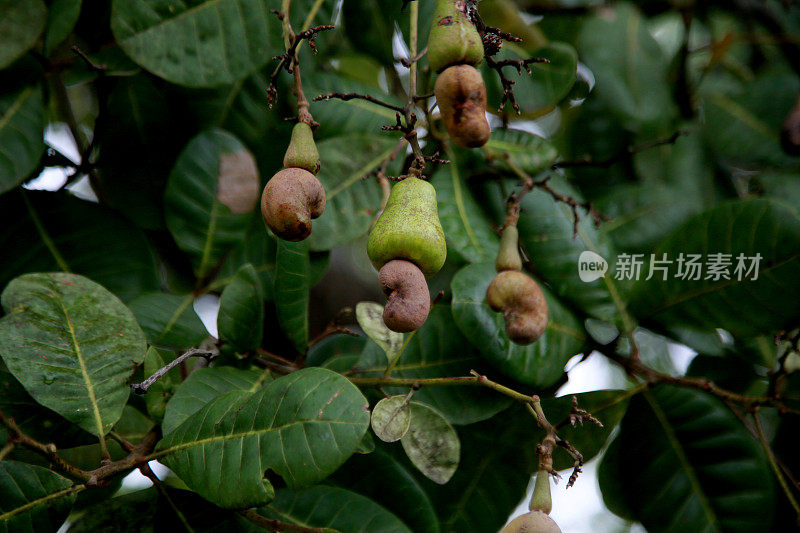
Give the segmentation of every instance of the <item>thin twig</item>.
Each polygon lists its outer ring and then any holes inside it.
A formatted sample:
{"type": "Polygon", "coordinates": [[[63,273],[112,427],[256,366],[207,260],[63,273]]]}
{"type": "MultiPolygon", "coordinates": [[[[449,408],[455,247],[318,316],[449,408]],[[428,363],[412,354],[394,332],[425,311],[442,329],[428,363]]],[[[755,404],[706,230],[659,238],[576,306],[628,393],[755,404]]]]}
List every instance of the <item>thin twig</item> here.
{"type": "Polygon", "coordinates": [[[132,390],[137,394],[145,394],[151,386],[173,368],[179,365],[184,361],[192,357],[202,357],[211,362],[217,355],[216,353],[192,348],[176,358],[174,360],[158,370],[142,382],[131,384],[132,390]]]}
{"type": "Polygon", "coordinates": [[[331,529],[307,527],[283,522],[276,520],[270,519],[252,510],[241,510],[238,514],[257,526],[267,531],[293,533],[331,533],[331,529]]]}
{"type": "Polygon", "coordinates": [[[368,94],[348,93],[334,92],[320,95],[314,98],[313,101],[327,101],[331,99],[339,99],[345,101],[356,99],[361,99],[381,106],[392,110],[398,113],[403,113],[404,109],[403,107],[391,104],[383,101],[368,94]]]}
{"type": "Polygon", "coordinates": [[[581,167],[592,167],[607,168],[624,159],[625,157],[663,145],[673,144],[682,136],[690,134],[690,130],[679,130],[666,137],[647,142],[640,145],[627,147],[610,158],[599,160],[594,159],[587,155],[581,158],[574,160],[569,160],[557,162],[552,165],[552,169],[557,169],[581,167]]]}

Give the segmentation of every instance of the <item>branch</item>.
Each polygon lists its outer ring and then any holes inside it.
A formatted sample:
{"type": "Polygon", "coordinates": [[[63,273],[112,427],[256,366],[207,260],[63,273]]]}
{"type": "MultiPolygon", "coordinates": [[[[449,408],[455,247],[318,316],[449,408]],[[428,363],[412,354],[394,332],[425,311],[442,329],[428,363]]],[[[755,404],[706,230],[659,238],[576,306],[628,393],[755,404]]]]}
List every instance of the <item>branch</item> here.
{"type": "Polygon", "coordinates": [[[392,110],[398,113],[404,113],[404,108],[402,107],[391,104],[378,99],[368,94],[348,93],[333,92],[317,96],[313,100],[314,102],[323,101],[327,101],[331,99],[339,99],[344,101],[348,101],[354,99],[362,99],[392,110]]]}
{"type": "Polygon", "coordinates": [[[137,394],[145,394],[152,385],[172,369],[192,357],[202,357],[209,362],[216,358],[217,353],[194,349],[188,350],[183,354],[177,357],[171,362],[166,365],[155,372],[143,382],[131,384],[131,389],[137,394]]]}

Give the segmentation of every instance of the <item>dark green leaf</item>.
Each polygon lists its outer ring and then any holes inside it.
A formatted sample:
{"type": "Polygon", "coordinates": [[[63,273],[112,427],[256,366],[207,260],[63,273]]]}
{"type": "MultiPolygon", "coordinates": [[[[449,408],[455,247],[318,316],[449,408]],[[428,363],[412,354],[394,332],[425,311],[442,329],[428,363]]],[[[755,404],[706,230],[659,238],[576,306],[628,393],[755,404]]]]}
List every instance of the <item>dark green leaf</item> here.
{"type": "Polygon", "coordinates": [[[556,149],[548,140],[524,131],[511,129],[495,129],[483,149],[488,155],[494,157],[493,164],[501,169],[510,171],[511,167],[506,160],[506,156],[513,165],[533,176],[550,167],[559,154],[556,149]]]}
{"type": "Polygon", "coordinates": [[[165,195],[166,221],[169,229],[180,248],[190,254],[198,277],[203,277],[209,274],[230,248],[242,241],[250,224],[250,215],[256,207],[260,196],[259,176],[253,157],[244,145],[230,134],[221,130],[209,130],[195,137],[182,152],[169,177],[165,195]]]}
{"type": "Polygon", "coordinates": [[[72,487],[72,483],[67,479],[45,468],[12,461],[1,461],[0,466],[0,533],[45,533],[58,531],[68,515],[79,489],[72,487]]]}
{"type": "Polygon", "coordinates": [[[342,533],[369,533],[373,532],[390,533],[411,533],[410,529],[398,518],[388,510],[366,497],[342,488],[321,485],[297,492],[285,489],[277,492],[275,500],[265,507],[259,508],[259,513],[270,518],[310,527],[331,528],[342,533]]]}
{"type": "Polygon", "coordinates": [[[254,392],[270,377],[267,373],[254,370],[242,370],[231,367],[214,367],[210,368],[202,368],[192,373],[179,387],[168,403],[162,426],[163,433],[167,435],[180,425],[188,418],[216,398],[231,391],[254,392]]]}
{"type": "Polygon", "coordinates": [[[196,346],[209,335],[205,327],[193,308],[194,296],[189,294],[182,296],[156,292],[143,294],[127,304],[136,317],[150,344],[161,347],[179,349],[187,349],[196,346]]]}
{"type": "Polygon", "coordinates": [[[430,182],[435,186],[440,220],[445,233],[448,251],[453,252],[464,261],[473,262],[493,260],[499,248],[499,239],[492,229],[490,220],[482,211],[472,192],[468,189],[457,164],[455,152],[449,151],[447,157],[452,163],[441,167],[430,182]]]}
{"type": "Polygon", "coordinates": [[[145,338],[133,315],[116,297],[99,285],[81,276],[63,273],[48,274],[28,274],[14,279],[2,293],[2,305],[7,315],[0,322],[0,354],[10,370],[36,401],[95,435],[104,435],[120,417],[129,394],[128,380],[136,365],[143,363],[146,349],[145,338]]]}
{"type": "Polygon", "coordinates": [[[344,0],[341,11],[344,33],[357,50],[361,50],[371,55],[383,64],[392,68],[394,63],[393,44],[392,36],[394,33],[394,13],[391,7],[378,0],[344,0]]]}
{"type": "Polygon", "coordinates": [[[234,392],[218,398],[190,417],[159,444],[161,460],[178,474],[187,485],[204,497],[224,508],[239,508],[265,504],[273,498],[273,487],[264,477],[266,470],[273,470],[282,477],[290,488],[299,489],[319,482],[338,468],[357,448],[369,424],[366,399],[347,379],[327,370],[316,368],[307,368],[275,380],[258,392],[242,396],[232,404],[229,398],[234,392]],[[216,461],[207,461],[207,456],[218,457],[216,461]]]}
{"type": "Polygon", "coordinates": [[[158,509],[156,488],[152,488],[115,497],[90,507],[74,521],[70,521],[69,532],[74,533],[87,533],[110,532],[114,531],[124,533],[135,531],[142,533],[154,533],[154,515],[158,509]]]}
{"type": "Polygon", "coordinates": [[[274,289],[275,301],[277,308],[278,318],[282,328],[299,352],[305,352],[308,340],[308,317],[310,280],[309,245],[308,240],[296,243],[279,240],[276,260],[277,264],[274,289]]]}
{"type": "Polygon", "coordinates": [[[47,17],[47,8],[42,0],[0,0],[0,11],[3,15],[0,21],[0,35],[4,36],[0,44],[0,69],[4,69],[22,55],[35,44],[44,28],[47,17]]]}
{"type": "MultiPolygon", "coordinates": [[[[43,139],[45,122],[45,110],[42,85],[21,86],[7,83],[8,73],[0,79],[0,153],[0,193],[11,190],[27,178],[36,168],[44,149],[43,139]]],[[[0,42],[0,55],[3,46],[0,42]]],[[[5,35],[0,27],[0,34],[5,35]]],[[[4,9],[0,7],[0,13],[4,9]]]]}
{"type": "Polygon", "coordinates": [[[607,471],[602,480],[620,480],[610,493],[624,499],[619,508],[626,508],[652,532],[681,530],[746,532],[756,530],[770,531],[774,506],[772,481],[764,453],[756,441],[736,417],[722,402],[701,392],[666,386],[660,386],[634,397],[621,424],[615,472],[607,471]]]}
{"type": "Polygon", "coordinates": [[[82,0],[53,0],[49,6],[47,20],[47,25],[44,36],[44,44],[45,54],[49,55],[53,53],[59,45],[69,36],[78,20],[82,4],[82,0]]]}
{"type": "Polygon", "coordinates": [[[270,49],[270,34],[277,28],[277,19],[267,11],[272,4],[264,0],[195,0],[177,5],[164,3],[159,0],[142,0],[132,3],[126,0],[114,0],[112,4],[111,28],[117,41],[129,56],[146,69],[172,82],[187,86],[210,87],[234,82],[257,70],[280,50],[270,49]]]}
{"type": "Polygon", "coordinates": [[[493,264],[484,263],[467,266],[458,272],[451,283],[453,294],[452,310],[454,319],[460,330],[491,364],[512,378],[523,383],[544,387],[552,385],[561,378],[566,362],[584,348],[585,338],[580,323],[575,316],[556,299],[546,287],[540,284],[548,303],[549,319],[545,333],[536,343],[526,346],[519,346],[510,341],[505,331],[505,323],[502,313],[493,312],[486,302],[486,290],[496,274],[493,264]]]}
{"type": "Polygon", "coordinates": [[[366,455],[353,455],[346,464],[329,479],[344,487],[369,497],[395,514],[407,524],[413,531],[421,533],[439,533],[439,525],[435,510],[428,496],[418,481],[397,458],[381,449],[376,449],[373,453],[366,455]]]}
{"type": "Polygon", "coordinates": [[[326,207],[321,217],[313,222],[313,229],[310,239],[311,251],[324,251],[349,242],[367,232],[380,206],[380,187],[375,179],[362,179],[378,167],[390,155],[396,144],[396,140],[377,136],[359,136],[349,135],[323,141],[318,145],[322,166],[318,176],[326,191],[326,207]]]}
{"type": "MultiPolygon", "coordinates": [[[[472,369],[480,370],[481,358],[479,353],[458,330],[448,305],[439,303],[433,308],[426,322],[409,341],[392,373],[393,378],[427,378],[457,376],[467,376],[472,369]]],[[[460,387],[424,387],[414,393],[414,399],[431,406],[443,413],[452,424],[469,424],[492,417],[510,404],[510,400],[488,390],[477,390],[460,387]]],[[[375,375],[382,375],[386,368],[385,354],[374,342],[368,342],[356,367],[360,372],[375,375]]],[[[386,387],[388,394],[407,394],[409,389],[386,387]]]]}
{"type": "Polygon", "coordinates": [[[264,307],[262,299],[262,290],[257,271],[251,264],[246,264],[241,268],[232,281],[225,289],[220,298],[219,314],[217,319],[219,334],[221,340],[232,345],[237,351],[242,352],[260,347],[263,333],[264,307]]]}
{"type": "Polygon", "coordinates": [[[577,43],[581,58],[594,73],[596,80],[595,90],[600,98],[609,105],[612,112],[630,129],[637,129],[642,126],[651,126],[671,119],[676,113],[668,81],[668,64],[658,43],[654,40],[637,8],[630,4],[618,4],[603,17],[592,17],[583,26],[577,43]]]}
{"type": "Polygon", "coordinates": [[[228,255],[221,268],[213,287],[220,288],[231,282],[241,267],[248,263],[253,265],[259,276],[263,293],[262,298],[268,301],[274,301],[273,292],[276,263],[277,239],[272,236],[266,227],[260,213],[254,215],[245,237],[228,255]]]}
{"type": "MultiPolygon", "coordinates": [[[[649,280],[641,279],[633,288],[632,308],[640,315],[650,317],[662,323],[677,326],[684,325],[710,330],[721,327],[736,336],[752,336],[777,331],[800,312],[800,302],[784,295],[800,292],[800,279],[797,274],[800,263],[800,220],[794,212],[774,200],[755,199],[721,204],[692,218],[679,228],[656,249],[655,256],[660,259],[665,253],[672,262],[666,281],[659,272],[649,280]],[[712,254],[729,254],[728,278],[692,280],[677,278],[677,260],[681,254],[701,254],[702,278],[710,277],[706,264],[712,254]],[[757,280],[745,275],[747,270],[736,273],[739,254],[747,258],[761,254],[757,280]]],[[[743,266],[750,267],[748,258],[743,266]]]]}
{"type": "Polygon", "coordinates": [[[29,271],[69,270],[89,277],[113,292],[125,302],[145,292],[159,290],[155,259],[149,243],[141,231],[110,211],[94,204],[60,194],[45,192],[20,192],[0,196],[0,227],[4,227],[0,239],[0,246],[6,255],[0,266],[0,286],[4,286],[14,277],[29,271]]]}

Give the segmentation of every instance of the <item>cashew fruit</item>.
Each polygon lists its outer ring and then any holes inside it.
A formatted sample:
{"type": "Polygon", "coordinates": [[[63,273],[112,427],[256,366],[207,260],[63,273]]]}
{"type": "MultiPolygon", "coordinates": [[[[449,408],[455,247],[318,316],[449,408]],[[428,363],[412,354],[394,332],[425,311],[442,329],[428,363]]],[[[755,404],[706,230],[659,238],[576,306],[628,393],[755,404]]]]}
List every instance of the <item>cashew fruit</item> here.
{"type": "Polygon", "coordinates": [[[317,178],[309,171],[299,168],[288,168],[280,171],[271,178],[264,189],[261,200],[262,215],[266,224],[278,237],[290,241],[301,241],[310,235],[312,228],[311,220],[319,217],[324,211],[326,200],[325,190],[317,178]]]}
{"type": "Polygon", "coordinates": [[[444,124],[451,138],[456,145],[466,148],[473,148],[482,146],[488,141],[491,131],[486,115],[486,107],[487,103],[486,88],[481,74],[474,67],[467,65],[456,65],[448,68],[438,76],[435,84],[434,91],[444,124]]]}
{"type": "Polygon", "coordinates": [[[502,312],[505,320],[506,331],[510,340],[517,344],[524,345],[533,343],[543,335],[548,321],[548,310],[545,298],[538,284],[531,278],[522,272],[511,270],[506,270],[497,274],[487,289],[486,298],[487,302],[494,311],[502,312]]]}
{"type": "Polygon", "coordinates": [[[427,318],[430,310],[430,296],[428,287],[423,273],[415,264],[408,261],[395,259],[386,263],[379,271],[379,282],[387,298],[387,302],[383,312],[383,320],[387,327],[393,331],[403,333],[413,331],[421,327],[427,318]]]}
{"type": "Polygon", "coordinates": [[[516,518],[506,525],[500,533],[562,533],[555,521],[542,511],[532,511],[516,518]]]}
{"type": "Polygon", "coordinates": [[[283,164],[285,168],[301,168],[316,175],[319,171],[321,166],[320,157],[314,139],[311,127],[307,123],[299,122],[293,127],[290,143],[286,151],[283,164]]]}

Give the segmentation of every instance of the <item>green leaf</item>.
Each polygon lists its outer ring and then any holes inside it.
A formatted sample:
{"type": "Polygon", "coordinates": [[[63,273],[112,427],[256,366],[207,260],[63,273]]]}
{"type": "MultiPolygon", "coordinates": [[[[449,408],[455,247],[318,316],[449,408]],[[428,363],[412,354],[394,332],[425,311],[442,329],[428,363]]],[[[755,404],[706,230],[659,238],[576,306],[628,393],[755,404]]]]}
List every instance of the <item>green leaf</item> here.
{"type": "Polygon", "coordinates": [[[794,72],[777,66],[765,69],[752,82],[747,84],[743,93],[738,95],[715,92],[703,97],[703,136],[714,151],[732,164],[739,166],[757,167],[762,164],[782,167],[800,161],[797,157],[789,157],[782,151],[779,140],[780,130],[783,122],[793,107],[797,97],[797,76],[794,72]]]}
{"type": "MultiPolygon", "coordinates": [[[[163,525],[156,514],[158,507],[158,494],[155,488],[150,488],[110,498],[88,508],[74,520],[70,520],[69,531],[73,533],[90,533],[118,531],[123,532],[139,531],[143,533],[152,533],[154,521],[163,525]]],[[[175,510],[170,510],[173,516],[175,510]]]]}
{"type": "Polygon", "coordinates": [[[631,306],[638,316],[650,318],[664,324],[679,326],[686,325],[707,330],[723,328],[735,336],[755,336],[779,330],[800,313],[800,302],[784,295],[800,292],[800,278],[796,275],[800,264],[800,219],[792,210],[772,200],[755,199],[721,204],[692,218],[670,235],[655,251],[655,257],[662,258],[664,253],[671,262],[666,281],[659,272],[649,280],[643,278],[634,285],[631,306]],[[705,262],[710,261],[710,254],[730,254],[729,278],[692,280],[677,278],[677,261],[681,254],[701,254],[702,278],[709,276],[705,262]],[[748,258],[761,254],[757,280],[742,274],[741,281],[735,270],[739,253],[748,258]]]}
{"type": "Polygon", "coordinates": [[[106,129],[97,141],[100,151],[97,162],[100,181],[104,194],[104,201],[143,228],[160,230],[165,228],[163,201],[164,190],[169,173],[185,141],[183,129],[179,133],[178,128],[183,119],[176,107],[169,102],[162,87],[157,85],[146,73],[140,73],[115,78],[105,105],[106,120],[115,127],[106,129]],[[141,157],[144,152],[148,157],[141,157]]]}
{"type": "Polygon", "coordinates": [[[0,44],[0,69],[4,69],[20,57],[35,44],[43,30],[47,16],[47,8],[42,0],[0,0],[0,13],[4,14],[0,22],[0,35],[4,36],[0,44]]]}
{"type": "Polygon", "coordinates": [[[773,484],[764,452],[747,430],[722,402],[702,392],[666,386],[659,386],[634,397],[623,420],[617,440],[623,464],[617,464],[617,470],[602,479],[619,479],[619,485],[612,489],[612,494],[624,496],[623,509],[626,505],[635,517],[651,532],[677,530],[743,532],[757,530],[770,531],[774,507],[773,484]]]}
{"type": "Polygon", "coordinates": [[[395,332],[389,329],[385,324],[382,317],[384,307],[374,302],[359,302],[356,306],[355,312],[358,324],[364,331],[366,335],[376,343],[385,351],[388,362],[393,361],[395,356],[399,353],[405,338],[404,334],[395,332]]]}
{"type": "Polygon", "coordinates": [[[261,287],[263,291],[262,298],[268,301],[274,300],[273,290],[276,265],[277,239],[273,238],[265,227],[262,217],[259,213],[254,215],[245,237],[228,255],[220,270],[213,287],[218,288],[225,286],[233,280],[240,268],[247,264],[252,264],[259,276],[261,287]]]}
{"type": "Polygon", "coordinates": [[[486,290],[496,274],[493,264],[484,263],[466,266],[456,274],[451,283],[453,294],[452,311],[455,322],[460,330],[491,364],[517,381],[531,385],[546,387],[555,383],[562,376],[566,362],[584,348],[585,338],[580,323],[574,315],[556,299],[544,285],[539,282],[548,303],[549,319],[545,333],[537,342],[526,346],[520,346],[511,342],[505,331],[505,323],[502,313],[493,312],[485,300],[486,290]]]}
{"type": "MultiPolygon", "coordinates": [[[[524,68],[519,75],[513,68],[507,67],[503,69],[505,75],[514,82],[514,94],[518,104],[525,115],[539,115],[550,110],[567,95],[575,82],[578,56],[576,50],[569,44],[561,42],[551,42],[546,46],[537,50],[534,54],[530,54],[521,47],[513,43],[505,43],[497,58],[501,60],[509,59],[516,60],[533,57],[547,59],[550,63],[535,63],[530,65],[532,75],[528,74],[524,68]]],[[[496,72],[484,66],[482,70],[487,84],[487,94],[490,106],[497,108],[500,104],[503,93],[502,85],[496,72]]],[[[504,112],[513,112],[508,101],[504,112]]]]}
{"type": "Polygon", "coordinates": [[[377,136],[361,136],[349,135],[323,141],[318,144],[322,166],[318,176],[326,191],[326,207],[322,215],[314,221],[310,241],[311,251],[325,251],[349,242],[362,235],[366,234],[375,217],[380,205],[380,187],[375,179],[362,179],[372,171],[380,167],[381,163],[391,154],[396,144],[396,140],[377,136]]]}
{"type": "MultiPolygon", "coordinates": [[[[458,330],[448,305],[439,303],[432,309],[426,322],[409,340],[392,372],[392,377],[405,378],[426,378],[467,376],[472,369],[481,370],[481,358],[479,353],[458,330]]],[[[475,389],[460,387],[424,387],[414,393],[414,399],[431,406],[443,413],[452,424],[469,424],[492,417],[509,406],[510,400],[490,390],[475,389]]],[[[381,376],[387,367],[384,352],[374,343],[368,342],[356,367],[360,373],[375,376],[381,376]]],[[[408,394],[408,388],[384,387],[388,394],[408,394]]]]}
{"type": "Polygon", "coordinates": [[[371,417],[371,426],[376,436],[385,442],[394,442],[401,439],[409,431],[411,420],[411,408],[407,400],[407,396],[400,395],[398,396],[390,396],[381,400],[373,407],[371,417]]]}
{"type": "MultiPolygon", "coordinates": [[[[28,178],[35,169],[44,151],[43,139],[45,123],[45,110],[43,93],[41,85],[20,86],[9,79],[9,73],[5,73],[0,79],[0,142],[0,194],[12,189],[28,178]]],[[[5,35],[0,23],[0,35],[5,35]]],[[[0,56],[4,45],[0,42],[0,56]]],[[[0,7],[0,13],[5,8],[0,7]]]]}
{"type": "Polygon", "coordinates": [[[264,0],[194,0],[178,4],[166,4],[159,0],[141,0],[132,3],[126,0],[114,0],[112,4],[111,26],[115,39],[130,57],[140,65],[153,73],[174,83],[197,87],[210,87],[234,82],[257,70],[279,51],[270,47],[270,36],[278,26],[268,9],[272,4],[264,0]]]}
{"type": "Polygon", "coordinates": [[[622,485],[622,479],[616,475],[625,468],[626,460],[618,439],[614,439],[609,445],[604,453],[598,469],[598,482],[601,488],[603,502],[610,511],[619,516],[629,521],[636,521],[633,513],[628,505],[622,485]]]}
{"type": "Polygon", "coordinates": [[[490,219],[482,212],[478,203],[467,186],[458,166],[455,152],[449,151],[447,156],[451,163],[442,167],[434,175],[430,182],[435,186],[440,220],[445,233],[448,251],[453,252],[465,261],[474,262],[493,260],[499,248],[499,239],[492,229],[490,219]]]}
{"type": "Polygon", "coordinates": [[[461,447],[457,433],[447,420],[441,413],[429,406],[418,402],[410,402],[410,409],[411,424],[401,441],[404,450],[411,461],[424,475],[436,483],[443,484],[447,483],[453,475],[458,467],[461,447]]]}
{"type": "Polygon", "coordinates": [[[308,321],[310,277],[309,244],[307,240],[296,243],[279,240],[276,260],[277,266],[275,278],[274,292],[278,318],[284,332],[298,351],[304,352],[307,346],[309,326],[308,321]]]}
{"type": "Polygon", "coordinates": [[[47,25],[44,36],[44,50],[46,55],[51,55],[56,49],[72,32],[79,18],[82,2],[82,0],[53,0],[50,5],[47,15],[47,25]]]}
{"type": "Polygon", "coordinates": [[[150,344],[164,348],[185,349],[196,346],[209,335],[205,327],[193,308],[194,296],[190,294],[181,296],[157,292],[143,294],[127,304],[136,317],[150,344]]]}
{"type": "Polygon", "coordinates": [[[558,156],[557,150],[548,140],[524,131],[511,129],[495,129],[483,149],[486,154],[493,157],[492,162],[494,166],[507,171],[511,171],[511,167],[507,161],[506,156],[512,164],[530,175],[534,175],[549,168],[554,163],[558,156]]]}
{"type": "Polygon", "coordinates": [[[264,477],[266,469],[273,470],[282,477],[291,489],[299,489],[318,482],[332,473],[355,451],[368,427],[367,401],[355,386],[342,376],[321,368],[307,368],[275,380],[258,392],[246,395],[235,402],[235,411],[229,397],[232,393],[218,398],[193,415],[161,442],[158,449],[164,463],[176,472],[187,485],[205,498],[225,508],[240,508],[266,504],[273,496],[272,486],[264,477]],[[207,462],[207,456],[218,457],[217,461],[207,462]]]}
{"type": "MultiPolygon", "coordinates": [[[[148,414],[157,422],[162,422],[165,414],[167,405],[175,389],[181,384],[180,373],[180,369],[176,366],[150,386],[145,395],[145,402],[148,414]]],[[[167,352],[161,352],[156,348],[151,346],[147,351],[144,362],[144,374],[146,378],[151,376],[157,371],[166,366],[167,362],[174,359],[174,354],[167,352]]]]}
{"type": "Polygon", "coordinates": [[[411,531],[400,519],[385,508],[366,497],[342,488],[321,485],[297,492],[285,489],[277,492],[275,500],[266,506],[259,509],[259,513],[270,518],[307,527],[326,528],[343,533],[368,533],[372,532],[391,533],[411,533],[411,531]]]}
{"type": "Polygon", "coordinates": [[[353,455],[342,468],[331,476],[328,481],[368,497],[395,514],[415,532],[424,533],[439,533],[439,525],[435,510],[426,492],[405,465],[406,459],[402,457],[403,463],[395,456],[380,448],[368,455],[353,455]]]}
{"type": "Polygon", "coordinates": [[[310,347],[307,353],[306,360],[307,366],[326,366],[338,359],[354,357],[358,359],[369,339],[364,336],[355,337],[348,335],[338,335],[325,337],[319,342],[310,347]]]}
{"type": "Polygon", "coordinates": [[[12,461],[0,461],[0,533],[45,533],[58,531],[65,520],[80,489],[72,486],[71,481],[45,468],[12,461]]]}
{"type": "Polygon", "coordinates": [[[394,6],[389,7],[383,2],[376,0],[363,0],[357,1],[347,0],[343,2],[341,11],[343,28],[345,34],[356,50],[360,50],[372,56],[384,65],[393,68],[394,63],[393,42],[391,37],[395,32],[394,6]]]}
{"type": "MultiPolygon", "coordinates": [[[[522,199],[522,212],[518,225],[521,245],[544,281],[552,287],[558,297],[572,303],[596,318],[612,321],[618,316],[624,321],[629,321],[620,288],[610,272],[604,277],[589,283],[584,282],[579,278],[578,261],[581,253],[588,250],[597,253],[612,264],[613,250],[606,236],[598,231],[591,218],[583,210],[579,211],[580,220],[577,235],[574,234],[574,218],[571,208],[565,204],[554,200],[547,192],[536,188],[522,199]]],[[[548,184],[557,192],[574,198],[578,201],[582,200],[581,195],[560,176],[553,176],[548,184]]]]}
{"type": "Polygon", "coordinates": [[[242,370],[231,367],[213,367],[199,369],[189,375],[178,388],[168,403],[162,426],[162,432],[167,435],[180,425],[188,418],[216,398],[232,391],[249,392],[255,392],[269,377],[267,373],[254,370],[242,370]]]}
{"type": "Polygon", "coordinates": [[[220,338],[224,342],[229,343],[239,352],[245,352],[259,347],[263,336],[264,307],[261,295],[263,291],[257,272],[251,264],[246,264],[239,271],[232,281],[225,289],[220,298],[220,306],[217,320],[220,338]]]}
{"type": "Polygon", "coordinates": [[[112,212],[100,206],[58,193],[19,191],[0,197],[0,246],[6,254],[0,265],[0,286],[4,286],[13,278],[23,273],[32,271],[67,270],[87,276],[113,292],[125,302],[142,293],[159,290],[155,258],[150,245],[143,232],[112,212]]]}
{"type": "Polygon", "coordinates": [[[251,221],[250,215],[256,207],[260,194],[259,176],[253,157],[244,145],[229,133],[216,129],[201,133],[188,144],[179,157],[169,177],[164,199],[167,225],[179,247],[191,256],[196,274],[201,278],[208,275],[229,249],[243,240],[251,221]]]}
{"type": "Polygon", "coordinates": [[[95,435],[105,435],[119,418],[129,395],[128,379],[136,366],[143,362],[146,349],[145,338],[133,315],[116,297],[99,285],[81,276],[63,273],[27,274],[13,280],[2,293],[2,306],[7,314],[0,322],[0,354],[10,370],[36,401],[95,435]]]}
{"type": "Polygon", "coordinates": [[[654,126],[670,120],[676,115],[676,109],[670,92],[672,85],[668,80],[668,64],[660,47],[649,32],[645,21],[636,7],[630,4],[618,4],[603,17],[590,17],[583,26],[577,43],[581,58],[593,72],[596,79],[594,90],[599,98],[610,106],[610,110],[629,129],[635,130],[643,126],[654,126]]]}

